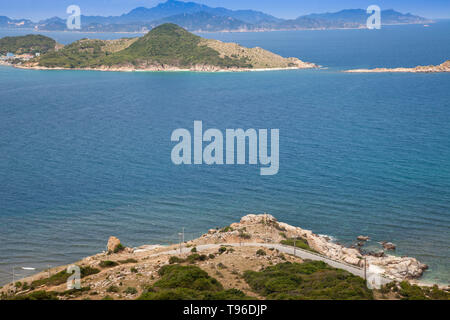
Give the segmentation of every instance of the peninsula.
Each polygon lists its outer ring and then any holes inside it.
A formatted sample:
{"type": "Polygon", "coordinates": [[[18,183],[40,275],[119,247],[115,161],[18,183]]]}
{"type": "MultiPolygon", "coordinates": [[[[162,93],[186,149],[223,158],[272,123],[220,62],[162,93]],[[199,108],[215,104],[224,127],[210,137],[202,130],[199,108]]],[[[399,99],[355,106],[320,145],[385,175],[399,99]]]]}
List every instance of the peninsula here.
{"type": "Polygon", "coordinates": [[[207,39],[197,36],[174,24],[167,23],[156,27],[141,38],[126,38],[115,40],[99,40],[83,39],[63,47],[53,50],[28,61],[16,63],[15,67],[31,69],[66,69],[116,71],[205,71],[209,72],[224,71],[243,71],[317,68],[316,64],[304,62],[296,58],[284,58],[276,54],[261,48],[246,48],[236,44],[207,39]]]}
{"type": "MultiPolygon", "coordinates": [[[[427,267],[414,258],[394,256],[384,251],[376,252],[364,252],[361,241],[371,241],[367,236],[354,236],[359,242],[353,246],[345,247],[313,232],[278,221],[270,214],[250,215],[244,217],[238,222],[222,228],[212,229],[198,238],[183,243],[166,246],[148,245],[132,248],[122,245],[118,238],[111,236],[104,252],[83,259],[75,263],[80,269],[81,285],[80,289],[68,289],[67,284],[70,274],[66,271],[68,266],[53,268],[9,284],[0,289],[0,298],[10,300],[79,300],[83,299],[104,300],[173,300],[192,299],[196,300],[285,299],[349,299],[353,300],[386,299],[450,299],[449,288],[422,286],[413,283],[413,279],[419,278],[427,267]],[[365,276],[371,285],[366,285],[365,276]]],[[[384,250],[396,250],[392,244],[384,250]]]]}
{"type": "Polygon", "coordinates": [[[443,63],[439,65],[418,66],[411,68],[386,68],[364,69],[359,69],[347,70],[344,72],[351,73],[390,73],[388,72],[395,73],[433,73],[446,72],[450,72],[450,60],[448,60],[443,63]]]}

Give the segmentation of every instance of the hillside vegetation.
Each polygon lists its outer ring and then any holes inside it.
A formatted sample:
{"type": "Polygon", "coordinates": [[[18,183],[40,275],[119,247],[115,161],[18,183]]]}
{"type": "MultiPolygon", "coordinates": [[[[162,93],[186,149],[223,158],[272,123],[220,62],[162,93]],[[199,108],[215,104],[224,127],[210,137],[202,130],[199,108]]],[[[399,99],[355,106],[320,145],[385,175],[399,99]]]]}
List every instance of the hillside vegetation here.
{"type": "Polygon", "coordinates": [[[4,55],[9,52],[16,54],[26,54],[24,53],[32,54],[39,53],[44,54],[55,49],[56,41],[48,37],[41,35],[27,35],[25,36],[9,37],[5,37],[0,39],[0,55],[4,55]]]}

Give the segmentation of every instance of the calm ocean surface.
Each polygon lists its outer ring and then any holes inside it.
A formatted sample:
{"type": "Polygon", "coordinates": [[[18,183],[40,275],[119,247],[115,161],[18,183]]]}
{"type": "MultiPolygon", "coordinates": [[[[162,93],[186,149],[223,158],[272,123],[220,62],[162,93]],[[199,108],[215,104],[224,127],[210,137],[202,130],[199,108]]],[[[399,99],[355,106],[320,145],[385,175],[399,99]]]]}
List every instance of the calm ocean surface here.
{"type": "MultiPolygon", "coordinates": [[[[377,241],[391,241],[398,245],[397,254],[413,256],[431,266],[423,280],[450,283],[450,74],[346,74],[339,71],[347,68],[409,66],[441,63],[450,57],[450,22],[442,22],[427,28],[420,26],[386,27],[379,31],[355,30],[206,34],[202,36],[260,47],[322,65],[329,69],[240,73],[129,73],[74,71],[33,71],[0,66],[0,284],[12,281],[11,266],[43,268],[71,262],[103,250],[110,235],[118,236],[126,245],[175,243],[183,226],[188,238],[195,237],[212,227],[228,225],[248,213],[270,213],[282,221],[334,237],[340,242],[349,244],[361,233],[377,241]],[[177,128],[192,129],[194,120],[202,120],[204,128],[280,128],[280,170],[277,176],[262,177],[257,166],[174,166],[170,159],[172,131],[177,128]]],[[[85,37],[117,38],[124,35],[47,33],[64,44],[85,37]]],[[[20,34],[0,29],[0,36],[20,34]]]]}

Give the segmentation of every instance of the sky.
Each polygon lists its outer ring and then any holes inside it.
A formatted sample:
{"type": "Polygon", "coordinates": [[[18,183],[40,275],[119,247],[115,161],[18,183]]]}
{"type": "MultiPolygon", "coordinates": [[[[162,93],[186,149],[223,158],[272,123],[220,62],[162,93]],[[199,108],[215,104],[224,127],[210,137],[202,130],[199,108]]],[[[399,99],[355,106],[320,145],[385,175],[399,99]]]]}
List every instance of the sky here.
{"type": "MultiPolygon", "coordinates": [[[[214,7],[225,7],[231,9],[251,9],[265,12],[281,18],[295,18],[301,15],[312,13],[333,12],[350,8],[366,8],[374,3],[384,9],[394,9],[404,13],[408,12],[430,18],[450,18],[450,0],[331,0],[193,0],[193,2],[201,3],[214,7]]],[[[83,15],[100,15],[104,16],[115,15],[120,15],[140,6],[151,7],[167,0],[0,0],[0,16],[7,16],[11,18],[26,18],[35,21],[55,16],[67,17],[66,8],[73,4],[80,6],[83,15]]]]}

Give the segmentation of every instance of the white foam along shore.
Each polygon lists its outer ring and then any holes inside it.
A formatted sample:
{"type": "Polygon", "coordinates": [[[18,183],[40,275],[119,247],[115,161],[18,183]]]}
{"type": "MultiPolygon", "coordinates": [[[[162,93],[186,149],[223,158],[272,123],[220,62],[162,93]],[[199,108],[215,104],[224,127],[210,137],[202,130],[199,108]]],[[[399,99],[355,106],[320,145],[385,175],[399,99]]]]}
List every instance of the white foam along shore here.
{"type": "Polygon", "coordinates": [[[8,65],[19,69],[40,70],[62,70],[85,71],[93,71],[116,72],[208,72],[212,73],[235,72],[253,72],[276,71],[291,70],[314,69],[319,69],[320,66],[310,63],[305,63],[305,66],[291,67],[261,68],[230,68],[224,69],[213,66],[203,65],[195,66],[188,69],[169,66],[157,66],[149,68],[145,68],[115,67],[86,68],[68,68],[56,67],[52,68],[35,65],[31,66],[23,65],[13,65],[5,62],[4,65],[8,65]]]}

